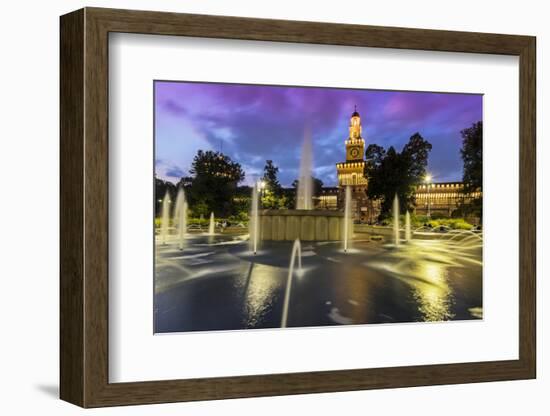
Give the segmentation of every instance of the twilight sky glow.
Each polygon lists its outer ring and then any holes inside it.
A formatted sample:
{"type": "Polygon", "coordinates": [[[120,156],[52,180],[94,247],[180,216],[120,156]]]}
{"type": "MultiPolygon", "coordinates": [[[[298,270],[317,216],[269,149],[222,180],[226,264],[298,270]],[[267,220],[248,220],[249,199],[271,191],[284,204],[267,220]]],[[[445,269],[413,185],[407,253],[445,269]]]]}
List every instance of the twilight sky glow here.
{"type": "Polygon", "coordinates": [[[462,162],[459,151],[461,147],[461,130],[482,119],[482,95],[292,87],[155,81],[155,171],[160,178],[177,182],[181,176],[187,176],[193,158],[199,149],[221,151],[242,165],[246,175],[246,184],[261,176],[266,159],[272,159],[280,169],[279,180],[285,186],[289,186],[298,176],[301,143],[306,130],[312,134],[314,175],[322,180],[327,187],[337,185],[335,164],[345,160],[345,141],[348,136],[349,118],[356,104],[361,118],[366,147],[373,142],[387,148],[393,145],[399,152],[412,134],[418,132],[434,146],[429,157],[428,169],[436,181],[453,181],[462,179],[462,162]]]}

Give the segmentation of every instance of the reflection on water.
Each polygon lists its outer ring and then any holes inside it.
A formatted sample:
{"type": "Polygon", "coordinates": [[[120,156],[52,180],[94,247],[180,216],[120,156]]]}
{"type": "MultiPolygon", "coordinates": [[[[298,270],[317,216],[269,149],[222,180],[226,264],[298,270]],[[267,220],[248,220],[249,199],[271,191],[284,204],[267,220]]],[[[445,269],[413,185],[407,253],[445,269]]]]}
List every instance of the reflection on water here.
{"type": "Polygon", "coordinates": [[[269,312],[270,313],[274,305],[278,300],[278,293],[277,289],[281,287],[279,275],[281,273],[273,267],[265,265],[252,263],[250,267],[247,282],[245,287],[244,310],[243,322],[246,328],[254,328],[259,326],[269,312]]]}
{"type": "Polygon", "coordinates": [[[468,310],[472,316],[476,318],[481,319],[483,318],[483,308],[481,307],[471,307],[473,308],[469,308],[468,310]]]}
{"type": "MultiPolygon", "coordinates": [[[[396,245],[363,238],[354,239],[354,249],[344,253],[338,242],[309,242],[302,249],[303,272],[294,276],[288,309],[289,317],[288,326],[294,327],[380,323],[482,319],[482,237],[473,233],[438,235],[432,234],[396,245]]],[[[155,279],[155,332],[222,330],[253,328],[277,328],[282,324],[292,242],[268,242],[254,255],[249,251],[246,236],[217,234],[213,236],[199,235],[186,235],[187,243],[183,251],[170,243],[156,246],[155,279]]]]}
{"type": "Polygon", "coordinates": [[[413,296],[417,301],[422,320],[427,321],[440,321],[453,319],[454,315],[451,311],[453,300],[452,292],[447,280],[447,271],[445,266],[435,263],[420,262],[419,267],[419,274],[424,275],[425,281],[419,280],[413,280],[412,285],[414,289],[413,296]]]}
{"type": "MultiPolygon", "coordinates": [[[[413,297],[416,302],[420,320],[425,321],[441,321],[454,319],[455,315],[452,311],[455,302],[453,289],[449,281],[449,269],[471,268],[481,266],[481,242],[478,236],[456,239],[456,236],[434,240],[418,240],[412,241],[398,250],[392,249],[378,261],[368,264],[369,266],[386,271],[389,276],[397,278],[410,285],[413,297]]],[[[482,316],[482,307],[477,307],[470,310],[472,317],[478,318],[482,316]]]]}
{"type": "Polygon", "coordinates": [[[344,316],[340,313],[339,308],[333,307],[333,309],[332,307],[328,316],[331,320],[333,322],[344,325],[353,323],[353,321],[351,318],[344,316]]]}

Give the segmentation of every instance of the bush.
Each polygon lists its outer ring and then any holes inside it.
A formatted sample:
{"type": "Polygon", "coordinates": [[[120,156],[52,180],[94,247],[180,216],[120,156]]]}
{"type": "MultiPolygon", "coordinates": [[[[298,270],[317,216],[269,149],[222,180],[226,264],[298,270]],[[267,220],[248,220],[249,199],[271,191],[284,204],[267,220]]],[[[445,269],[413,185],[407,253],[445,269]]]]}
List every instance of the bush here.
{"type": "Polygon", "coordinates": [[[237,221],[244,222],[248,222],[249,218],[249,215],[247,211],[240,211],[234,216],[237,221]]]}
{"type": "Polygon", "coordinates": [[[449,224],[450,227],[454,229],[463,230],[471,230],[473,227],[473,225],[467,222],[464,219],[460,218],[458,219],[454,219],[448,220],[449,224]]]}
{"type": "Polygon", "coordinates": [[[413,228],[420,227],[426,224],[434,228],[441,226],[450,227],[448,228],[459,230],[469,230],[473,229],[474,225],[470,223],[464,218],[453,218],[443,217],[439,215],[433,215],[429,218],[425,215],[411,215],[411,224],[413,228]]]}
{"type": "Polygon", "coordinates": [[[471,230],[474,226],[461,218],[459,219],[444,219],[432,220],[428,222],[432,227],[436,227],[443,226],[448,227],[454,230],[471,230]]]}
{"type": "Polygon", "coordinates": [[[416,228],[428,223],[429,220],[427,216],[425,215],[418,215],[412,214],[411,217],[411,225],[416,228]]]}
{"type": "MultiPolygon", "coordinates": [[[[160,228],[161,226],[161,221],[162,223],[161,217],[155,217],[154,220],[154,227],[156,228],[160,228]]],[[[173,219],[171,218],[169,218],[168,225],[168,227],[172,227],[174,226],[173,219]]]]}
{"type": "Polygon", "coordinates": [[[446,219],[450,217],[449,216],[443,213],[439,212],[435,212],[431,213],[431,219],[436,220],[442,219],[446,219]]]}

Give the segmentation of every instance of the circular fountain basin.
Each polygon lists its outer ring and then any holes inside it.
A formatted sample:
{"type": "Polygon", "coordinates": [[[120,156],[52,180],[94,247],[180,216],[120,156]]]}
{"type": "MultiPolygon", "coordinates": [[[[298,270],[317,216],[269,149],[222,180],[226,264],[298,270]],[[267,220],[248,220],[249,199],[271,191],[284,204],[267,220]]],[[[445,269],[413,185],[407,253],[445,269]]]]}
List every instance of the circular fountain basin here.
{"type": "MultiPolygon", "coordinates": [[[[259,212],[260,232],[260,240],[273,241],[292,241],[298,239],[302,241],[333,241],[342,240],[344,236],[344,213],[339,211],[331,210],[263,210],[259,212]]],[[[352,228],[352,221],[349,221],[352,228]]]]}

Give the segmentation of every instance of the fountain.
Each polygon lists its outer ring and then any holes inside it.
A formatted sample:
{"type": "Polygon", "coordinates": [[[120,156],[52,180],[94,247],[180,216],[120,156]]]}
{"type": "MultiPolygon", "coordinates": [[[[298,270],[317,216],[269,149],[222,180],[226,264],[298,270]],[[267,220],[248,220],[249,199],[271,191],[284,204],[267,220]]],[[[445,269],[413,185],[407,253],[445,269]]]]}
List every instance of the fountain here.
{"type": "Polygon", "coordinates": [[[310,134],[307,132],[304,137],[301,154],[300,165],[300,172],[297,192],[296,209],[310,210],[313,209],[313,199],[312,201],[313,194],[312,171],[312,150],[310,134]]]}
{"type": "Polygon", "coordinates": [[[258,215],[259,201],[258,183],[255,183],[252,192],[252,204],[250,217],[249,224],[250,244],[250,248],[255,255],[257,253],[257,249],[259,233],[259,219],[258,215]]]}
{"type": "Polygon", "coordinates": [[[209,224],[208,235],[214,235],[215,233],[215,219],[214,214],[215,213],[211,212],[209,224]]]}
{"type": "Polygon", "coordinates": [[[187,203],[185,197],[185,193],[183,187],[180,187],[177,194],[176,203],[174,211],[173,221],[177,228],[177,232],[179,248],[181,250],[183,249],[185,234],[187,230],[187,203]]]}
{"type": "Polygon", "coordinates": [[[167,243],[168,233],[169,228],[170,206],[170,195],[167,189],[162,203],[161,216],[160,233],[161,241],[163,245],[167,243]]]}
{"type": "Polygon", "coordinates": [[[297,239],[304,241],[337,241],[343,239],[344,227],[344,215],[343,211],[315,209],[313,205],[312,153],[311,138],[309,132],[306,132],[302,148],[300,164],[300,173],[296,197],[296,209],[272,209],[259,211],[258,223],[259,227],[256,237],[262,240],[283,241],[293,241],[297,239]]]}
{"type": "Polygon", "coordinates": [[[351,213],[351,190],[350,186],[346,186],[345,191],[345,198],[344,221],[344,239],[343,237],[344,245],[344,252],[347,252],[349,245],[349,241],[351,213]]]}
{"type": "Polygon", "coordinates": [[[281,324],[281,328],[287,328],[288,310],[291,291],[292,278],[294,270],[294,266],[296,257],[296,254],[298,254],[298,272],[300,276],[303,272],[302,268],[301,249],[301,244],[299,239],[296,239],[293,245],[287,278],[287,282],[286,287],[285,294],[281,324]]]}
{"type": "Polygon", "coordinates": [[[408,210],[406,211],[405,220],[405,240],[408,242],[410,242],[412,238],[411,227],[411,223],[410,214],[408,210]]]}
{"type": "Polygon", "coordinates": [[[394,198],[393,205],[393,223],[394,243],[397,247],[398,246],[400,242],[399,227],[399,200],[397,194],[396,194],[394,198]]]}

